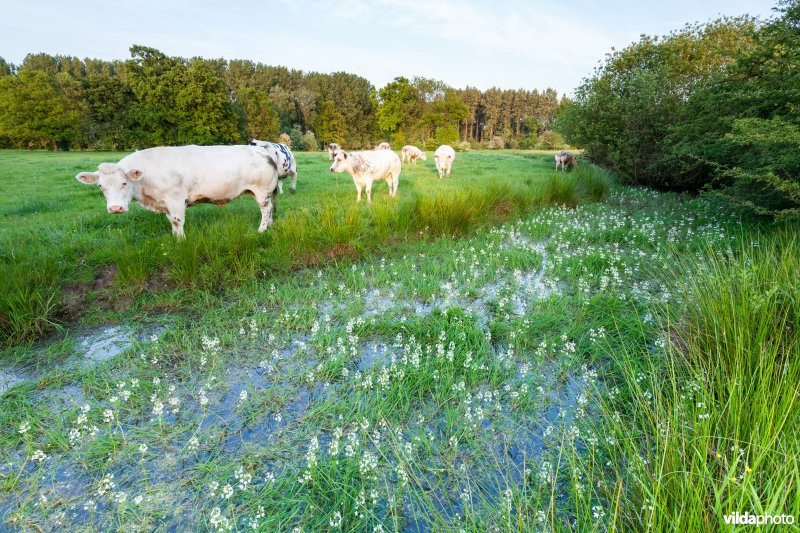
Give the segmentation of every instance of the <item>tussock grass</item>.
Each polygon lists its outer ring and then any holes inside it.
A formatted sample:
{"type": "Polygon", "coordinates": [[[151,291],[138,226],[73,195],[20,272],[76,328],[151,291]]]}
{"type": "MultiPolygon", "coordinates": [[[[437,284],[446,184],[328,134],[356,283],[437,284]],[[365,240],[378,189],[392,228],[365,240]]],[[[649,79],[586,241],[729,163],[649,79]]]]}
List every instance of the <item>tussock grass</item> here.
{"type": "Polygon", "coordinates": [[[60,271],[54,258],[42,257],[30,258],[18,257],[14,264],[5,265],[0,276],[0,332],[8,339],[21,339],[37,337],[57,326],[57,315],[59,308],[60,288],[58,282],[60,271]]]}
{"type": "Polygon", "coordinates": [[[687,258],[676,263],[670,273],[678,298],[687,304],[682,310],[664,309],[662,326],[666,352],[663,358],[644,357],[633,348],[615,358],[629,393],[629,415],[605,429],[622,445],[607,448],[619,482],[625,487],[618,509],[622,522],[632,529],[714,531],[725,528],[723,516],[738,513],[800,516],[798,493],[800,446],[797,436],[800,425],[800,327],[800,243],[792,231],[769,237],[742,239],[733,251],[706,249],[700,262],[687,258]]]}

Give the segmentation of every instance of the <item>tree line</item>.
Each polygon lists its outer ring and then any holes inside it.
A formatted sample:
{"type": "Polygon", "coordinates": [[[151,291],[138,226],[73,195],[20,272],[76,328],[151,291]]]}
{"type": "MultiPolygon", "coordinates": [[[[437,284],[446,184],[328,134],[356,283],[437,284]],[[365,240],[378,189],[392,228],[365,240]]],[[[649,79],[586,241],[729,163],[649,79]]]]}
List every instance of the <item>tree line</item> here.
{"type": "Polygon", "coordinates": [[[574,100],[559,118],[558,129],[569,142],[584,148],[587,157],[615,171],[624,181],[663,189],[705,191],[724,197],[759,214],[780,218],[800,218],[800,4],[799,0],[779,1],[775,18],[761,22],[749,17],[725,18],[704,24],[693,24],[660,38],[645,36],[625,49],[611,52],[602,65],[576,89],[574,100]]]}
{"type": "Polygon", "coordinates": [[[332,141],[351,148],[368,148],[385,139],[398,146],[407,143],[430,147],[442,143],[505,147],[550,147],[564,142],[551,128],[567,101],[553,90],[454,89],[439,81],[423,78],[396,78],[379,91],[363,77],[343,72],[324,74],[261,64],[254,61],[172,57],[150,47],[136,45],[130,48],[131,59],[110,61],[44,54],[29,54],[18,67],[0,58],[0,147],[66,149],[128,149],[163,145],[244,143],[253,138],[270,140],[287,139],[296,150],[315,150],[332,141]]]}

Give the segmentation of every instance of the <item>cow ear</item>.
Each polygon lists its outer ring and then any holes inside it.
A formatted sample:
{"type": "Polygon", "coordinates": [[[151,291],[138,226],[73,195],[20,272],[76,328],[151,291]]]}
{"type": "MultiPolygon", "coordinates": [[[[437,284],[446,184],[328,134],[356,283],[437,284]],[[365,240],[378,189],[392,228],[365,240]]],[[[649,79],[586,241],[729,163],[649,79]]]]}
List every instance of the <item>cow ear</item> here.
{"type": "Polygon", "coordinates": [[[93,185],[97,183],[99,179],[99,173],[95,172],[82,172],[76,175],[76,179],[84,184],[93,185]]]}
{"type": "Polygon", "coordinates": [[[126,172],[126,176],[133,181],[139,181],[143,176],[143,172],[139,170],[135,169],[131,169],[126,172]]]}
{"type": "Polygon", "coordinates": [[[346,159],[347,159],[348,156],[347,152],[342,151],[343,158],[346,159]]]}

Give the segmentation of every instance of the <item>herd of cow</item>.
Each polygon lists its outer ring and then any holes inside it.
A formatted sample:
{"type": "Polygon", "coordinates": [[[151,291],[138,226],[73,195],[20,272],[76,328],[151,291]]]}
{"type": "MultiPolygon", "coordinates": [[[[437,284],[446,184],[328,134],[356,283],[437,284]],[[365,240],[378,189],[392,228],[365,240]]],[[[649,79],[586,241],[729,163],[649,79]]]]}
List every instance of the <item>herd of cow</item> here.
{"type": "MultiPolygon", "coordinates": [[[[81,172],[75,178],[86,185],[98,185],[106,198],[108,213],[126,213],[132,200],[153,212],[165,213],[177,238],[184,238],[185,207],[200,203],[224,204],[244,194],[252,195],[261,209],[261,222],[257,231],[263,232],[271,225],[276,194],[283,193],[282,180],[291,175],[291,193],[296,192],[297,166],[291,150],[284,144],[253,140],[250,145],[232,146],[200,146],[156,147],[135,152],[115,163],[101,163],[96,172],[81,172]]],[[[425,152],[414,146],[404,146],[401,151],[402,161],[391,149],[390,145],[384,142],[371,151],[347,152],[333,142],[327,146],[332,172],[351,174],[357,191],[357,203],[361,200],[362,189],[366,189],[367,203],[371,203],[372,184],[376,181],[387,180],[390,197],[396,197],[402,162],[416,163],[417,159],[427,160],[425,152]]],[[[449,177],[455,156],[454,148],[443,144],[435,152],[434,157],[440,178],[449,177]]],[[[556,168],[577,164],[577,160],[570,152],[562,151],[556,154],[556,168]]]]}

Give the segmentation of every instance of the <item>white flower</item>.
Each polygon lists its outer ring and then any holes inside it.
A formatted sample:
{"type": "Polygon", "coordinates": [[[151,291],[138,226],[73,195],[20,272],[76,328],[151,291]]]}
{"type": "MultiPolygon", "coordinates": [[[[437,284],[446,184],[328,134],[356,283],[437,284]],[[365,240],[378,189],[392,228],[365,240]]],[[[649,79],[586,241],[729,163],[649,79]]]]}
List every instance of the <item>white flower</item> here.
{"type": "Polygon", "coordinates": [[[148,450],[148,447],[146,443],[142,443],[138,448],[138,449],[141,454],[145,454],[148,450]]]}
{"type": "Polygon", "coordinates": [[[30,423],[27,421],[25,421],[20,424],[18,431],[22,436],[30,430],[30,423]]]}
{"type": "Polygon", "coordinates": [[[47,459],[47,455],[41,450],[36,450],[36,452],[32,455],[31,460],[40,463],[47,459]]]}

